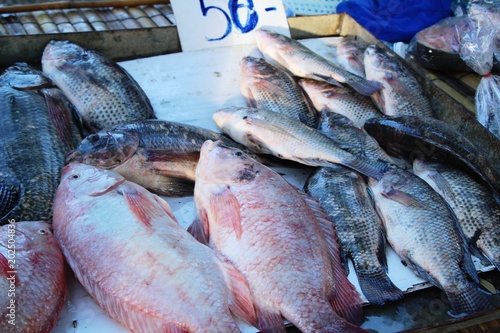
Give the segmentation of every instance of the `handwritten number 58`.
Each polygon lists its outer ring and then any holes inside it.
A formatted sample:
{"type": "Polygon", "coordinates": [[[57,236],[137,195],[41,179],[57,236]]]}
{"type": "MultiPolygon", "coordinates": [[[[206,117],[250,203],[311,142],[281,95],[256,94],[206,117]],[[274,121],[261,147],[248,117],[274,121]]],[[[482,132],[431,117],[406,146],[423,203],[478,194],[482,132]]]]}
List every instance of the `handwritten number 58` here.
{"type": "Polygon", "coordinates": [[[219,11],[223,15],[227,22],[225,33],[219,37],[206,37],[208,41],[216,41],[224,39],[231,33],[233,26],[242,33],[247,33],[253,30],[257,26],[258,20],[258,15],[254,8],[253,0],[247,0],[245,4],[239,4],[240,0],[228,0],[228,10],[229,14],[222,8],[215,6],[206,6],[204,0],[199,0],[201,9],[203,16],[207,17],[209,10],[214,10],[219,11]],[[245,14],[246,19],[244,23],[242,23],[240,15],[245,14]],[[242,12],[239,8],[246,8],[246,11],[242,12]]]}

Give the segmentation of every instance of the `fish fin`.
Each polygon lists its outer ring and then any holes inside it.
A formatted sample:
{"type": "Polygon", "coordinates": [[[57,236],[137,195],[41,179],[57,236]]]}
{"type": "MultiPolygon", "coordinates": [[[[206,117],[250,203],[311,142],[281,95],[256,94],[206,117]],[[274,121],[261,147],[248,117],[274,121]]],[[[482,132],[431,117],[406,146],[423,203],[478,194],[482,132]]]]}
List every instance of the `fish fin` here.
{"type": "Polygon", "coordinates": [[[22,192],[23,192],[21,184],[8,184],[2,183],[0,186],[0,222],[7,218],[8,215],[20,204],[22,196],[22,192]]]}
{"type": "Polygon", "coordinates": [[[381,192],[382,196],[399,203],[409,207],[420,208],[426,208],[426,206],[419,200],[413,196],[402,191],[392,188],[390,190],[381,192]]]}
{"type": "Polygon", "coordinates": [[[163,210],[171,219],[177,223],[178,223],[177,219],[174,214],[173,214],[170,206],[165,200],[158,196],[155,195],[153,196],[155,200],[163,210]]]}
{"type": "Polygon", "coordinates": [[[390,164],[384,161],[378,160],[372,160],[368,159],[358,156],[352,155],[355,157],[347,161],[342,161],[342,164],[366,176],[379,180],[381,179],[384,173],[394,167],[390,164]]]}
{"type": "MultiPolygon", "coordinates": [[[[250,134],[246,134],[246,142],[248,143],[247,145],[249,149],[262,154],[268,154],[272,155],[273,153],[272,151],[267,148],[265,142],[262,141],[258,139],[254,136],[250,134]]],[[[247,123],[248,122],[252,121],[249,119],[247,119],[247,123]]]]}
{"type": "Polygon", "coordinates": [[[327,215],[321,207],[317,199],[301,191],[299,191],[306,202],[312,210],[317,218],[318,223],[324,234],[331,260],[334,280],[334,286],[342,286],[342,288],[336,288],[328,297],[329,301],[336,313],[352,323],[361,323],[363,319],[362,307],[362,301],[359,294],[354,286],[348,279],[341,262],[340,248],[337,237],[334,224],[329,220],[327,215]]]}
{"type": "Polygon", "coordinates": [[[346,81],[346,85],[347,84],[356,91],[361,94],[367,96],[369,96],[383,89],[383,85],[380,82],[376,81],[362,79],[360,80],[357,79],[352,81],[353,80],[346,81]]]}
{"type": "Polygon", "coordinates": [[[455,317],[459,317],[488,309],[492,307],[491,301],[487,298],[486,294],[479,290],[477,286],[472,283],[466,282],[465,286],[457,290],[447,291],[446,294],[451,306],[451,311],[450,315],[455,317]]]}
{"type": "Polygon", "coordinates": [[[367,272],[357,270],[357,275],[360,286],[363,293],[370,303],[378,305],[382,305],[389,301],[395,301],[403,298],[403,293],[400,289],[396,287],[387,275],[383,267],[378,267],[377,271],[367,272]]]}
{"type": "Polygon", "coordinates": [[[135,216],[143,225],[147,227],[151,227],[151,220],[154,218],[162,218],[163,214],[158,214],[159,210],[157,206],[144,194],[140,192],[133,188],[121,189],[117,192],[123,195],[128,206],[131,211],[135,216]]]}
{"type": "Polygon", "coordinates": [[[188,228],[187,231],[197,240],[201,243],[206,245],[209,241],[208,236],[208,225],[207,221],[206,212],[203,208],[200,213],[203,217],[196,217],[188,228]]]}
{"type": "MultiPolygon", "coordinates": [[[[254,85],[260,88],[268,91],[271,93],[278,95],[288,95],[286,91],[281,87],[269,81],[265,80],[259,80],[259,82],[254,83],[254,85]]],[[[290,79],[291,81],[291,76],[290,79]]]]}
{"type": "Polygon", "coordinates": [[[349,253],[345,251],[341,250],[340,253],[340,258],[342,266],[344,269],[346,276],[348,276],[350,272],[349,265],[348,266],[348,261],[349,253]]]}
{"type": "Polygon", "coordinates": [[[429,173],[429,177],[434,181],[436,185],[440,190],[443,194],[443,196],[452,200],[455,200],[455,196],[449,184],[439,171],[433,171],[429,173]]]}
{"type": "Polygon", "coordinates": [[[14,271],[12,267],[9,264],[9,262],[7,258],[1,253],[0,254],[0,277],[2,274],[6,278],[14,278],[14,284],[16,287],[20,286],[20,281],[16,271],[14,271]]]}
{"type": "Polygon", "coordinates": [[[343,85],[336,80],[331,77],[330,76],[317,73],[312,73],[311,75],[314,79],[326,82],[332,85],[340,87],[343,87],[343,85]]]}
{"type": "Polygon", "coordinates": [[[222,270],[227,285],[230,290],[232,297],[231,296],[229,307],[232,313],[237,317],[243,319],[253,326],[258,324],[256,312],[253,304],[253,300],[247,280],[245,278],[239,270],[226,258],[220,254],[216,253],[219,260],[221,270],[222,270]]]}
{"type": "Polygon", "coordinates": [[[194,181],[173,177],[165,177],[167,176],[161,178],[161,181],[155,185],[156,186],[148,189],[159,195],[170,197],[183,197],[192,196],[194,191],[194,181]]]}
{"type": "Polygon", "coordinates": [[[187,153],[179,152],[173,152],[169,150],[163,149],[145,149],[146,158],[147,162],[161,162],[166,161],[173,162],[177,161],[182,162],[186,160],[191,160],[189,161],[197,162],[199,158],[199,152],[185,152],[187,153]]]}
{"type": "Polygon", "coordinates": [[[69,151],[75,149],[79,143],[74,137],[74,131],[72,125],[71,113],[72,111],[69,107],[69,101],[64,102],[65,97],[66,98],[60,90],[55,88],[48,88],[40,91],[43,95],[47,108],[50,120],[56,129],[57,135],[69,151]]]}
{"type": "Polygon", "coordinates": [[[281,314],[276,312],[266,311],[256,306],[256,312],[258,323],[256,327],[258,328],[260,332],[265,333],[286,333],[286,329],[281,314]]]}
{"type": "Polygon", "coordinates": [[[209,203],[211,210],[215,216],[216,222],[225,227],[233,229],[236,234],[237,239],[240,239],[242,234],[242,229],[240,213],[240,204],[237,199],[231,191],[227,186],[223,186],[220,190],[214,193],[210,196],[209,203]]]}
{"type": "Polygon", "coordinates": [[[472,238],[466,240],[467,244],[469,245],[469,249],[472,255],[473,255],[479,259],[480,259],[481,263],[486,266],[492,263],[480,250],[477,245],[477,241],[481,235],[482,234],[482,230],[476,230],[472,238]]]}

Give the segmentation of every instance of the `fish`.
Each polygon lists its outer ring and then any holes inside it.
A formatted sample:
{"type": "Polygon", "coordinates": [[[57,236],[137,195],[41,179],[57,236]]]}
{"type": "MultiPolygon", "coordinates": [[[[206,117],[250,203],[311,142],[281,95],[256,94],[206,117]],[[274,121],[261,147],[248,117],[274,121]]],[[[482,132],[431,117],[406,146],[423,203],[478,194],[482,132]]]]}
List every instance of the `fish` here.
{"type": "Polygon", "coordinates": [[[218,127],[234,140],[244,145],[256,153],[272,154],[280,158],[290,160],[311,166],[328,166],[339,164],[346,166],[370,177],[380,178],[383,173],[392,167],[388,162],[371,160],[348,152],[339,143],[315,129],[307,126],[287,116],[274,112],[260,109],[239,107],[229,107],[215,111],[213,118],[218,127]]]}
{"type": "Polygon", "coordinates": [[[262,109],[278,112],[284,114],[301,122],[311,127],[315,127],[316,123],[316,112],[309,104],[303,92],[292,77],[287,72],[269,64],[265,59],[246,56],[240,62],[240,81],[241,91],[247,102],[247,106],[262,109]]]}
{"type": "Polygon", "coordinates": [[[336,62],[344,69],[360,77],[365,78],[364,61],[364,52],[367,46],[360,40],[356,38],[356,36],[349,35],[341,38],[339,43],[336,49],[336,62]]]}
{"type": "Polygon", "coordinates": [[[479,280],[468,249],[455,217],[443,199],[424,181],[412,173],[401,169],[396,169],[388,172],[379,180],[369,179],[369,187],[373,195],[376,208],[383,222],[386,232],[388,242],[401,259],[403,263],[424,279],[444,291],[450,304],[452,316],[460,316],[488,309],[492,306],[485,293],[481,292],[479,288],[479,280]]]}
{"type": "Polygon", "coordinates": [[[268,60],[278,64],[283,67],[296,76],[324,81],[334,85],[346,84],[361,94],[369,96],[383,88],[379,82],[366,80],[365,78],[353,74],[322,57],[297,41],[281,34],[263,29],[256,29],[254,34],[258,48],[268,60]]]}
{"type": "Polygon", "coordinates": [[[303,332],[367,332],[343,318],[359,320],[361,312],[359,295],[347,278],[341,266],[337,243],[331,225],[315,202],[286,181],[276,172],[252,159],[240,150],[209,140],[203,144],[197,169],[194,199],[199,219],[188,229],[199,239],[204,239],[209,246],[230,260],[248,281],[253,298],[257,316],[259,331],[264,332],[285,332],[282,316],[303,332]]]}
{"type": "Polygon", "coordinates": [[[464,136],[456,129],[444,121],[427,117],[409,116],[391,117],[372,118],[365,123],[364,128],[370,135],[376,139],[384,150],[394,156],[399,156],[411,162],[418,157],[425,157],[445,162],[480,178],[497,195],[500,190],[500,175],[495,166],[486,155],[479,150],[477,143],[473,143],[464,136]]]}
{"type": "Polygon", "coordinates": [[[324,134],[341,144],[344,149],[352,154],[365,157],[372,160],[379,160],[387,162],[387,163],[396,164],[395,160],[386,153],[380,146],[376,140],[366,133],[364,129],[356,127],[354,123],[348,118],[343,115],[323,110],[318,121],[318,129],[324,134]]]}
{"type": "Polygon", "coordinates": [[[361,128],[366,120],[371,118],[383,116],[382,114],[373,103],[371,98],[359,94],[349,89],[332,85],[328,83],[320,81],[308,79],[302,79],[297,82],[306,93],[314,106],[319,113],[325,111],[339,113],[349,118],[357,127],[361,128]]]}
{"type": "Polygon", "coordinates": [[[146,94],[130,74],[119,65],[95,51],[86,49],[69,41],[58,41],[52,40],[45,47],[41,60],[43,72],[60,88],[76,108],[83,120],[86,129],[91,132],[96,132],[110,126],[139,120],[152,119],[156,118],[153,108],[146,94]]]}
{"type": "Polygon", "coordinates": [[[138,185],[128,181],[115,172],[79,163],[69,163],[63,170],[54,205],[54,234],[69,265],[82,285],[108,315],[134,332],[204,332],[209,328],[211,332],[241,332],[232,314],[251,323],[255,322],[255,314],[247,282],[229,261],[195,239],[179,225],[167,202],[138,185]]]}
{"type": "MultiPolygon", "coordinates": [[[[66,162],[78,162],[117,172],[128,180],[136,183],[146,188],[156,194],[173,197],[193,196],[195,172],[202,144],[207,140],[221,140],[228,145],[244,148],[223,134],[196,126],[156,119],[150,119],[112,126],[84,138],[75,150],[68,154],[66,162]]],[[[254,156],[260,160],[267,163],[276,164],[270,158],[262,156],[254,156]]]]}
{"type": "Polygon", "coordinates": [[[477,181],[466,173],[438,162],[422,159],[416,159],[413,163],[414,173],[428,183],[436,192],[440,194],[451,208],[458,220],[465,237],[471,253],[480,258],[486,263],[491,263],[500,271],[500,231],[498,227],[500,220],[500,204],[493,198],[489,189],[477,181]]]}
{"type": "Polygon", "coordinates": [[[406,115],[433,117],[434,113],[430,101],[423,91],[417,80],[407,68],[396,58],[397,56],[375,45],[370,45],[365,51],[364,61],[366,76],[367,79],[377,81],[383,85],[383,89],[372,95],[372,99],[381,111],[386,115],[391,115],[395,116],[406,115]]]}
{"type": "Polygon", "coordinates": [[[66,153],[71,149],[75,148],[82,138],[81,126],[73,108],[61,92],[54,88],[48,88],[48,79],[39,71],[25,64],[17,64],[8,68],[0,77],[0,103],[2,110],[0,117],[0,225],[6,224],[10,218],[17,221],[51,221],[52,211],[51,206],[59,182],[60,172],[65,162],[66,153]]]}
{"type": "Polygon", "coordinates": [[[0,296],[1,311],[0,331],[13,333],[20,332],[33,332],[48,333],[52,331],[62,310],[67,293],[65,275],[64,257],[53,235],[50,224],[40,221],[16,221],[0,227],[0,288],[2,292],[0,296]]]}
{"type": "Polygon", "coordinates": [[[382,305],[389,301],[395,301],[403,298],[403,292],[396,287],[387,275],[387,260],[385,254],[386,240],[382,223],[375,210],[364,180],[358,173],[341,166],[317,168],[309,177],[304,186],[305,192],[317,198],[322,208],[327,214],[329,219],[334,225],[340,246],[344,267],[348,273],[347,256],[352,258],[354,266],[362,292],[371,304],[382,305]]]}

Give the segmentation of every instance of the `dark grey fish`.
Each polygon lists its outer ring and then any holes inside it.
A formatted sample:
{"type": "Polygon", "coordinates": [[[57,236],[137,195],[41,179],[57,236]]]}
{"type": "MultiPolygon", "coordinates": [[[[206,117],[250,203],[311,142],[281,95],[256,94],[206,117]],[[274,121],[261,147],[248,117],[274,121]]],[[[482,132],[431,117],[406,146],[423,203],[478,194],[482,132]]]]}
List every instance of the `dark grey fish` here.
{"type": "Polygon", "coordinates": [[[52,79],[74,105],[81,116],[85,125],[90,131],[95,132],[113,125],[135,121],[155,118],[154,111],[146,94],[133,78],[119,65],[94,51],[85,49],[68,41],[51,41],[45,48],[42,58],[42,65],[44,73],[52,79]]]}
{"type": "Polygon", "coordinates": [[[78,162],[117,172],[127,179],[144,187],[157,194],[176,197],[193,195],[196,168],[202,144],[207,140],[220,140],[229,146],[242,147],[231,139],[222,134],[195,126],[160,120],[144,120],[110,127],[97,133],[87,136],[67,158],[67,162],[78,162]]]}
{"type": "Polygon", "coordinates": [[[370,185],[378,212],[383,221],[389,243],[406,265],[423,278],[443,290],[446,294],[451,306],[452,314],[457,316],[476,312],[487,309],[492,306],[486,295],[479,290],[479,279],[463,236],[459,228],[456,218],[442,198],[424,181],[412,173],[400,169],[388,171],[379,181],[371,179],[370,185]]]}
{"type": "Polygon", "coordinates": [[[240,63],[240,80],[241,92],[245,96],[248,106],[256,108],[279,112],[297,120],[311,127],[315,127],[316,123],[316,114],[315,110],[311,108],[302,90],[291,76],[286,72],[268,63],[265,59],[252,57],[243,57],[240,63]]]}
{"type": "Polygon", "coordinates": [[[416,159],[413,164],[415,173],[424,180],[437,192],[444,198],[455,214],[468,243],[473,254],[482,259],[487,263],[490,262],[500,271],[500,204],[494,200],[489,189],[464,172],[447,166],[441,163],[428,161],[429,160],[416,159]]]}
{"type": "Polygon", "coordinates": [[[379,145],[377,141],[373,138],[363,129],[358,128],[349,118],[337,113],[326,111],[321,111],[318,123],[318,129],[323,133],[337,142],[347,151],[353,154],[365,157],[372,160],[379,160],[391,163],[396,163],[379,145]]]}
{"type": "Polygon", "coordinates": [[[36,89],[47,84],[39,82],[49,82],[41,72],[22,64],[11,67],[0,77],[0,197],[1,206],[0,213],[0,223],[5,224],[10,218],[17,221],[26,220],[39,220],[50,221],[52,213],[52,204],[59,181],[61,170],[65,162],[65,155],[70,149],[74,149],[82,137],[78,122],[69,103],[61,93],[52,88],[36,89]],[[27,80],[22,80],[25,75],[27,80]]]}
{"type": "Polygon", "coordinates": [[[385,232],[368,193],[366,183],[358,173],[340,166],[330,168],[318,168],[308,179],[304,188],[305,192],[317,198],[321,206],[328,216],[330,221],[334,224],[341,249],[344,266],[348,271],[347,260],[348,255],[352,258],[361,288],[363,293],[370,303],[381,305],[388,301],[402,299],[403,293],[392,282],[387,275],[387,266],[385,252],[385,232]]]}
{"type": "Polygon", "coordinates": [[[393,117],[385,116],[380,118],[374,118],[367,121],[364,126],[365,130],[378,141],[382,148],[392,155],[400,156],[412,162],[415,157],[428,157],[435,160],[439,160],[479,176],[496,194],[500,193],[500,175],[497,171],[496,166],[491,163],[487,156],[480,152],[478,148],[453,127],[443,121],[427,117],[407,116],[393,117]]]}

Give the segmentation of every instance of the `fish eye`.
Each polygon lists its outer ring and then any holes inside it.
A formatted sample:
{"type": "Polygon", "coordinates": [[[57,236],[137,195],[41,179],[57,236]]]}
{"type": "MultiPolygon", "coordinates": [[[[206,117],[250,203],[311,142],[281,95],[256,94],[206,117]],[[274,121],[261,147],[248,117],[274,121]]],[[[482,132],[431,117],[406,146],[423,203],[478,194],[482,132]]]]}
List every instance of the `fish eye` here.
{"type": "Polygon", "coordinates": [[[249,117],[245,116],[244,115],[243,120],[245,120],[249,117]]]}
{"type": "Polygon", "coordinates": [[[115,159],[116,164],[117,163],[121,163],[122,161],[122,160],[118,158],[119,159],[115,159]]]}
{"type": "Polygon", "coordinates": [[[243,155],[243,153],[239,151],[237,151],[236,153],[235,151],[235,156],[239,156],[238,157],[243,155]]]}
{"type": "Polygon", "coordinates": [[[99,140],[99,136],[95,134],[88,136],[87,138],[90,143],[94,143],[98,141],[99,140]]]}
{"type": "Polygon", "coordinates": [[[87,53],[83,53],[81,56],[82,60],[87,61],[89,59],[89,55],[87,53]]]}
{"type": "Polygon", "coordinates": [[[79,177],[79,175],[75,174],[70,177],[73,179],[78,179],[79,177]]]}
{"type": "Polygon", "coordinates": [[[39,228],[38,233],[44,235],[42,234],[47,234],[47,231],[44,229],[40,229],[39,228]]]}

